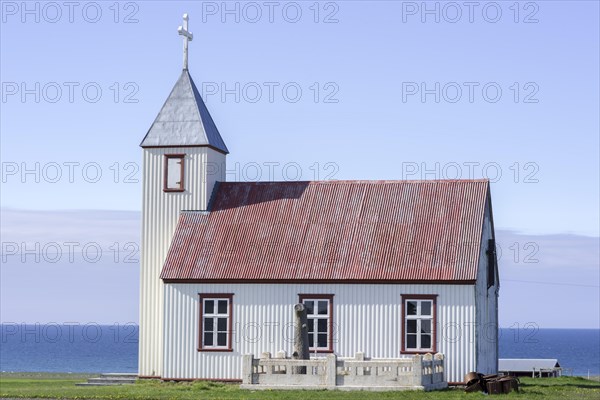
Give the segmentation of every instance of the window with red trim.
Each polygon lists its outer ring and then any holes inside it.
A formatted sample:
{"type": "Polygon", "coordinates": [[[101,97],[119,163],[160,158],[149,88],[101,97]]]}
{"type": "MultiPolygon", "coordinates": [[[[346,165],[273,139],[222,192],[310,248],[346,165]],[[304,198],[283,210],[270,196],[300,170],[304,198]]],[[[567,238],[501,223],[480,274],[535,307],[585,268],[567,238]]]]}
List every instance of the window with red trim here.
{"type": "Polygon", "coordinates": [[[309,341],[309,348],[311,352],[333,352],[333,295],[318,295],[302,294],[299,301],[305,305],[307,312],[308,331],[309,341]]]}
{"type": "Polygon", "coordinates": [[[232,306],[233,294],[200,294],[200,318],[199,341],[199,351],[232,351],[232,340],[231,336],[232,328],[232,306]]]}
{"type": "Polygon", "coordinates": [[[164,177],[164,192],[179,192],[184,191],[184,164],[185,154],[165,154],[164,177]]]}
{"type": "Polygon", "coordinates": [[[402,352],[409,353],[431,353],[436,352],[436,295],[402,295],[402,321],[403,325],[402,334],[402,352]]]}

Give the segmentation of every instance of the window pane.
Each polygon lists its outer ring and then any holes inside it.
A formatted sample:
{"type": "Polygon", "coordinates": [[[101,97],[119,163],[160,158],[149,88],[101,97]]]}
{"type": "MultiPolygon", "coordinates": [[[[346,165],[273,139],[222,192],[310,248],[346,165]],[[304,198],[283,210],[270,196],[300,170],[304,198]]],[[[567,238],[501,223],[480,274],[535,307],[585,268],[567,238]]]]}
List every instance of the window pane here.
{"type": "Polygon", "coordinates": [[[426,349],[431,348],[431,336],[428,334],[424,334],[422,335],[421,336],[421,348],[426,349]]]}
{"type": "Polygon", "coordinates": [[[421,320],[421,333],[431,333],[431,320],[421,320]]]}
{"type": "Polygon", "coordinates": [[[327,315],[328,311],[328,302],[326,301],[318,301],[318,314],[323,315],[327,315]]]}
{"type": "Polygon", "coordinates": [[[314,314],[314,301],[305,301],[305,304],[304,302],[307,312],[307,314],[310,315],[314,314]]]}
{"type": "Polygon", "coordinates": [[[204,335],[204,345],[207,346],[212,346],[213,344],[213,336],[212,332],[205,332],[204,335]]]}
{"type": "Polygon", "coordinates": [[[308,319],[308,332],[310,333],[314,332],[314,319],[308,319]]]}
{"type": "Polygon", "coordinates": [[[214,301],[212,300],[205,300],[204,305],[204,313],[208,314],[212,314],[214,311],[214,301]]]}
{"type": "Polygon", "coordinates": [[[220,346],[226,346],[227,344],[227,334],[225,333],[218,333],[217,336],[217,345],[220,346]]]}
{"type": "Polygon", "coordinates": [[[406,348],[409,349],[415,349],[417,346],[417,339],[416,335],[407,335],[407,339],[406,348]]]}
{"type": "Polygon", "coordinates": [[[407,333],[417,333],[417,320],[407,320],[407,333]]]}
{"type": "Polygon", "coordinates": [[[314,347],[314,336],[315,335],[311,334],[309,336],[309,346],[310,348],[314,347]]]}
{"type": "Polygon", "coordinates": [[[406,315],[417,315],[417,302],[415,301],[407,301],[407,308],[406,315]]]}
{"type": "Polygon", "coordinates": [[[218,313],[221,314],[228,314],[228,301],[226,300],[219,300],[218,303],[218,313]]]}
{"type": "Polygon", "coordinates": [[[221,332],[227,331],[227,319],[225,318],[218,318],[217,321],[217,329],[220,333],[221,332]]]}
{"type": "Polygon", "coordinates": [[[327,328],[328,320],[326,319],[319,319],[318,322],[318,332],[321,333],[327,333],[327,328]]]}
{"type": "Polygon", "coordinates": [[[328,347],[327,342],[327,335],[325,334],[318,334],[318,346],[316,346],[322,348],[326,348],[328,347]]]}
{"type": "Polygon", "coordinates": [[[428,316],[432,315],[431,314],[431,305],[432,305],[431,301],[422,301],[421,304],[421,315],[428,316]]]}
{"type": "Polygon", "coordinates": [[[210,332],[214,330],[214,321],[212,317],[210,318],[204,318],[204,330],[208,332],[210,332]]]}

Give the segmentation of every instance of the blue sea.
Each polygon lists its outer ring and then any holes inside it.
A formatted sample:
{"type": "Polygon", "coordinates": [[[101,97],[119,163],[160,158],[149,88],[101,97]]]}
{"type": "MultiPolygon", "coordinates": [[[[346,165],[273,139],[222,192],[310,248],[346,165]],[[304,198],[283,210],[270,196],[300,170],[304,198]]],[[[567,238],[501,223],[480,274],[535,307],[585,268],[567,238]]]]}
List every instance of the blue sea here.
{"type": "MultiPolygon", "coordinates": [[[[137,373],[138,345],[138,327],[132,324],[122,325],[60,325],[54,324],[38,325],[4,324],[1,328],[0,351],[0,372],[61,372],[84,373],[115,372],[137,373]]],[[[562,367],[572,369],[572,375],[600,375],[600,330],[592,329],[541,329],[534,331],[528,331],[509,329],[501,329],[499,346],[500,358],[557,358],[562,367]]]]}

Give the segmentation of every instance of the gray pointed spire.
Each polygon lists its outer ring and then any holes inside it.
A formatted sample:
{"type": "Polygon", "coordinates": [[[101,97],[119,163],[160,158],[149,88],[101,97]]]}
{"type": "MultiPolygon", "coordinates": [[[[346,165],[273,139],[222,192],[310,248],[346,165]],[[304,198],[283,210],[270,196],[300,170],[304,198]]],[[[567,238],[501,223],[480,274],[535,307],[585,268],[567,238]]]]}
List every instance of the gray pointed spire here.
{"type": "Polygon", "coordinates": [[[226,154],[229,152],[187,69],[184,69],[151,127],[140,145],[142,147],[167,147],[190,146],[207,146],[226,154]]]}

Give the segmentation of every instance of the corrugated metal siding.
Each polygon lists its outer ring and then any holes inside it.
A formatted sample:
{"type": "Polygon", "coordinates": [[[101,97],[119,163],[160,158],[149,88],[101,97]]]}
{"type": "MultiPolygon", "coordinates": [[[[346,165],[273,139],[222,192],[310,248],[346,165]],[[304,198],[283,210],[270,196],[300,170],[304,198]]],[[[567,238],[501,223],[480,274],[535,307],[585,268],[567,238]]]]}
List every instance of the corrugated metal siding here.
{"type": "MultiPolygon", "coordinates": [[[[159,276],[181,209],[205,209],[208,196],[206,186],[210,192],[216,179],[222,180],[224,176],[214,175],[206,177],[206,162],[215,162],[224,163],[225,155],[208,148],[154,148],[143,150],[143,194],[140,281],[140,326],[139,349],[139,374],[145,376],[156,376],[161,374],[162,360],[162,303],[163,289],[159,276]],[[185,153],[184,174],[185,193],[163,193],[163,180],[164,154],[174,154],[185,153]]],[[[219,173],[224,173],[221,168],[219,173]]]]}
{"type": "Polygon", "coordinates": [[[365,181],[221,183],[209,216],[191,212],[182,215],[161,276],[165,280],[241,280],[400,281],[474,281],[476,277],[488,180],[462,181],[365,181]]]}
{"type": "Polygon", "coordinates": [[[493,287],[487,288],[488,260],[486,252],[488,249],[488,240],[493,238],[492,217],[490,203],[488,203],[485,210],[485,215],[481,245],[480,256],[480,262],[475,290],[476,316],[477,320],[476,327],[477,345],[476,349],[477,353],[477,372],[488,374],[493,374],[497,373],[498,361],[498,338],[497,291],[499,283],[497,281],[493,287]]]}
{"type": "Polygon", "coordinates": [[[474,285],[402,285],[284,284],[165,284],[165,307],[163,379],[188,378],[241,379],[241,355],[251,353],[257,356],[266,350],[273,354],[282,349],[290,354],[292,350],[292,330],[286,335],[285,327],[293,323],[292,305],[298,302],[298,294],[334,294],[335,353],[339,356],[353,356],[355,352],[363,351],[367,357],[381,358],[400,357],[401,336],[401,294],[437,294],[437,332],[438,350],[447,356],[447,379],[451,381],[462,381],[465,373],[475,369],[475,320],[474,285]],[[234,331],[233,352],[198,352],[199,293],[233,293],[233,313],[234,331]],[[262,335],[255,334],[257,325],[262,328],[262,335]]]}

